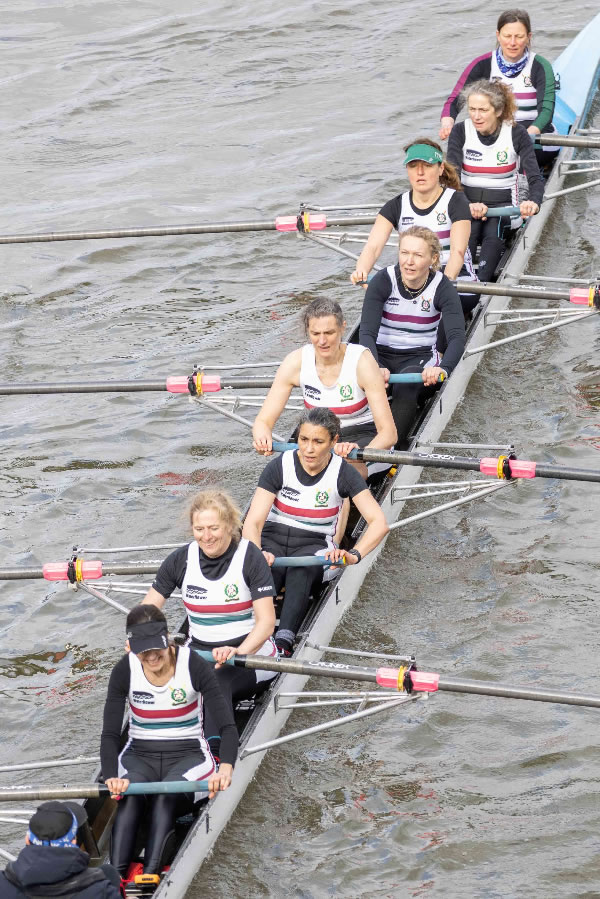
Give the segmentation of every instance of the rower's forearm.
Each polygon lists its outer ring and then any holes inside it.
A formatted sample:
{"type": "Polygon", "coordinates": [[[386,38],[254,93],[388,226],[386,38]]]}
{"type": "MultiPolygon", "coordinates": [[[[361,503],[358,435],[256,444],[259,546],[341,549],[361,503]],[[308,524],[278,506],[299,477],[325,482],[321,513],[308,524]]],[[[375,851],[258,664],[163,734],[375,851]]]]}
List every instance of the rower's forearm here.
{"type": "Polygon", "coordinates": [[[265,622],[257,623],[237,649],[238,654],[244,655],[256,653],[264,644],[269,637],[272,636],[275,626],[275,619],[271,622],[265,622]]]}
{"type": "Polygon", "coordinates": [[[382,524],[376,522],[370,524],[362,536],[357,542],[354,548],[358,550],[363,557],[376,548],[389,532],[389,528],[386,522],[382,524]]]}
{"type": "Polygon", "coordinates": [[[459,275],[462,269],[464,262],[464,258],[465,252],[457,249],[450,251],[450,256],[445,268],[444,273],[450,280],[455,280],[459,275]]]}
{"type": "Polygon", "coordinates": [[[355,270],[358,272],[364,272],[367,274],[371,271],[380,254],[381,250],[377,251],[378,249],[368,243],[363,249],[357,260],[355,270]]]}
{"type": "Polygon", "coordinates": [[[242,537],[253,543],[261,550],[261,534],[262,530],[258,525],[247,520],[244,523],[242,531],[242,537]]]}

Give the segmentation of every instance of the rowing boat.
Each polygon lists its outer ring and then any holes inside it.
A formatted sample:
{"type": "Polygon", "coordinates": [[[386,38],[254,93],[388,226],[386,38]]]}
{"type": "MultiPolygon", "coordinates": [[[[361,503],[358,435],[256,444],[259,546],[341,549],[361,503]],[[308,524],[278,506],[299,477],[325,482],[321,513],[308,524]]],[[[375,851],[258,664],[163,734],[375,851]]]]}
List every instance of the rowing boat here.
{"type": "MultiPolygon", "coordinates": [[[[240,753],[231,787],[205,806],[193,822],[179,822],[177,853],[154,895],[159,899],[177,899],[184,896],[189,885],[232,815],[256,772],[266,750],[255,748],[276,739],[286,724],[291,711],[275,701],[279,694],[301,692],[307,680],[306,674],[282,674],[251,708],[238,709],[237,718],[241,728],[240,753]]],[[[497,314],[508,307],[511,298],[507,295],[491,298],[486,308],[478,311],[469,329],[466,353],[453,374],[426,408],[422,410],[413,428],[410,449],[435,447],[462,397],[483,355],[479,348],[489,343],[496,327],[497,314]]],[[[584,123],[597,88],[600,39],[600,14],[577,37],[556,61],[555,69],[561,80],[555,124],[562,135],[584,123]]],[[[382,549],[381,545],[358,565],[345,570],[339,579],[324,590],[305,621],[295,655],[307,661],[318,661],[324,653],[318,647],[328,645],[341,619],[353,603],[367,574],[382,549]]],[[[544,202],[539,214],[520,231],[502,266],[499,284],[511,285],[525,272],[530,257],[555,207],[555,200],[544,202]]],[[[422,468],[404,466],[376,486],[376,495],[390,524],[398,520],[405,501],[395,499],[400,488],[409,488],[419,480],[422,468]]],[[[88,816],[100,848],[106,848],[114,807],[111,799],[87,801],[88,816]]],[[[547,194],[562,190],[574,148],[561,151],[547,183],[547,194]]],[[[356,327],[350,339],[356,340],[356,327]]]]}

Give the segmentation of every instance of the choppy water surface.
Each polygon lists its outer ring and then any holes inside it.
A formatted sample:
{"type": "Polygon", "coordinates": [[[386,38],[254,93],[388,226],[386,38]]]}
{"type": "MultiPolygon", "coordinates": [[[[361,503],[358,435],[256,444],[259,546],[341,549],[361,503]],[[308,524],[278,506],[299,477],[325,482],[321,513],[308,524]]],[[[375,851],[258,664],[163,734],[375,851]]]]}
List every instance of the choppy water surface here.
{"type": "MultiPolygon", "coordinates": [[[[0,4],[2,15],[2,233],[263,218],[294,211],[298,202],[382,202],[403,187],[400,144],[417,133],[433,133],[442,102],[460,66],[488,47],[497,11],[479,5],[365,2],[206,4],[84,1],[0,4]]],[[[385,717],[273,751],[189,895],[237,896],[590,896],[600,893],[597,859],[598,808],[596,712],[442,694],[385,717]]],[[[342,302],[351,321],[362,299],[347,283],[349,264],[290,236],[242,235],[1,246],[0,381],[155,377],[187,373],[191,364],[278,359],[301,340],[298,313],[306,302],[324,292],[342,302]]],[[[482,505],[449,512],[394,535],[335,640],[341,645],[417,653],[421,667],[461,676],[597,692],[598,494],[594,486],[548,481],[507,489],[482,505]]],[[[226,484],[242,502],[252,490],[262,463],[248,455],[248,435],[235,425],[191,408],[183,397],[135,395],[3,398],[0,422],[1,565],[14,567],[63,558],[74,543],[105,546],[178,539],[182,501],[195,487],[226,484]]],[[[122,618],[90,598],[37,583],[0,583],[1,761],[96,753],[105,680],[120,651],[122,618]]],[[[445,438],[514,441],[524,456],[590,467],[600,464],[596,324],[586,323],[488,354],[445,438]]],[[[581,195],[556,207],[554,222],[532,263],[533,272],[579,276],[598,271],[598,197],[581,195]]],[[[538,50],[552,59],[597,11],[595,2],[535,2],[529,3],[538,50]]],[[[0,846],[16,851],[21,836],[2,824],[0,846]]],[[[306,711],[296,719],[299,726],[317,720],[306,711]]]]}

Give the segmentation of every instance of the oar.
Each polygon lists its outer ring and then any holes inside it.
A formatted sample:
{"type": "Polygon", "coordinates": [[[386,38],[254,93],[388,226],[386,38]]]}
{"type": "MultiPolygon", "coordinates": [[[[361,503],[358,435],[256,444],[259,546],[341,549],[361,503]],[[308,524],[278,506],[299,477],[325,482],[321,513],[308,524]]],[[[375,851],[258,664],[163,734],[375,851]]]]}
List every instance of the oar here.
{"type": "MultiPolygon", "coordinates": [[[[42,800],[88,798],[105,798],[110,792],[105,784],[97,783],[92,784],[56,787],[32,787],[16,788],[0,790],[0,801],[31,800],[42,800]]],[[[208,780],[198,781],[171,781],[161,782],[131,783],[123,795],[147,795],[204,792],[208,791],[208,780]]]]}
{"type": "Polygon", "coordinates": [[[549,300],[565,300],[577,305],[595,306],[600,309],[600,286],[596,283],[584,288],[572,288],[568,291],[547,289],[535,286],[530,288],[522,285],[516,286],[505,284],[497,284],[486,282],[471,281],[461,279],[453,281],[459,293],[470,293],[478,295],[507,296],[530,299],[531,298],[549,300]]]}
{"type": "Polygon", "coordinates": [[[573,136],[569,135],[565,136],[551,133],[546,133],[538,135],[531,135],[533,142],[542,146],[578,147],[579,148],[600,148],[600,138],[596,137],[582,136],[573,136]]]}
{"type": "Polygon", "coordinates": [[[235,665],[254,669],[313,676],[321,676],[371,682],[387,688],[410,692],[448,692],[473,694],[600,708],[600,696],[581,695],[508,684],[499,684],[463,679],[444,679],[436,673],[418,671],[409,667],[393,668],[369,668],[336,662],[306,661],[292,659],[278,660],[256,655],[237,655],[233,660],[235,665]]]}
{"type": "MultiPolygon", "coordinates": [[[[11,580],[44,579],[50,581],[69,581],[73,583],[99,579],[104,576],[112,575],[153,574],[158,572],[161,563],[107,563],[100,560],[89,560],[78,558],[70,561],[46,563],[42,568],[28,567],[30,568],[0,569],[0,580],[11,580]]],[[[276,557],[272,567],[331,567],[345,565],[343,561],[333,563],[322,556],[309,556],[285,557],[276,557]]]]}
{"type": "Polygon", "coordinates": [[[200,372],[187,376],[170,376],[162,380],[151,381],[137,380],[115,381],[45,382],[10,383],[0,384],[0,395],[54,394],[71,393],[91,393],[158,392],[166,391],[171,393],[199,395],[218,392],[222,390],[246,388],[271,388],[273,377],[236,377],[222,378],[216,375],[208,375],[200,372]]]}
{"type": "MultiPolygon", "coordinates": [[[[456,456],[444,454],[409,452],[392,450],[356,449],[350,452],[348,458],[366,462],[386,463],[390,465],[407,465],[421,467],[429,467],[476,471],[502,479],[519,478],[532,478],[536,477],[595,482],[600,482],[600,471],[576,468],[516,459],[508,456],[476,458],[456,456]]],[[[296,443],[282,443],[275,441],[272,449],[279,453],[298,448],[296,443]]]]}
{"type": "Polygon", "coordinates": [[[202,224],[172,225],[95,230],[61,231],[0,235],[0,244],[107,239],[117,239],[226,233],[273,231],[281,232],[313,229],[318,230],[333,226],[348,226],[372,224],[375,219],[375,215],[358,215],[327,218],[322,214],[303,216],[278,216],[276,219],[232,222],[221,222],[202,224]]]}

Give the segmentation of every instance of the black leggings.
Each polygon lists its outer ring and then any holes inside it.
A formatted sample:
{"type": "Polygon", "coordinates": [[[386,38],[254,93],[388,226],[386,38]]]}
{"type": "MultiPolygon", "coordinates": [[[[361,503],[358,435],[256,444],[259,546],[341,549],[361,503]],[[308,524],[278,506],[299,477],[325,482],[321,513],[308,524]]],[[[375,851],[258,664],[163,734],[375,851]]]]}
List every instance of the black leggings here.
{"type": "MultiPolygon", "coordinates": [[[[280,593],[285,585],[284,600],[277,634],[285,638],[291,643],[307,613],[311,603],[311,595],[315,595],[321,587],[323,576],[323,567],[272,568],[271,570],[276,592],[280,593]]],[[[299,529],[289,528],[289,534],[274,533],[265,525],[262,536],[262,549],[272,553],[276,556],[302,556],[311,555],[326,548],[325,540],[318,543],[310,533],[305,534],[299,529]],[[302,540],[307,541],[299,545],[302,540]]]]}
{"type": "MultiPolygon", "coordinates": [[[[168,839],[174,829],[176,819],[192,810],[194,805],[194,793],[184,794],[167,794],[151,796],[130,796],[119,799],[116,818],[112,831],[110,860],[121,876],[125,877],[134,854],[138,829],[144,814],[147,820],[147,835],[144,853],[144,873],[159,874],[161,870],[161,859],[168,839]]],[[[148,751],[136,749],[128,749],[120,759],[127,772],[126,777],[133,783],[186,779],[183,774],[207,760],[201,750],[148,751]]]]}
{"type": "MultiPolygon", "coordinates": [[[[407,438],[415,418],[419,399],[432,395],[437,387],[425,387],[421,384],[407,383],[393,384],[392,390],[391,411],[397,431],[397,438],[396,449],[401,450],[408,449],[408,442],[407,438]]],[[[391,373],[398,373],[421,372],[431,358],[431,351],[426,349],[418,352],[395,352],[385,347],[377,345],[378,360],[380,365],[389,369],[391,373]]]]}
{"type": "Polygon", "coordinates": [[[480,281],[492,281],[497,266],[504,252],[506,245],[506,240],[511,231],[511,219],[507,216],[490,218],[485,220],[475,219],[471,221],[471,235],[469,241],[469,247],[473,259],[475,259],[478,245],[481,245],[478,268],[478,276],[480,281]]]}

